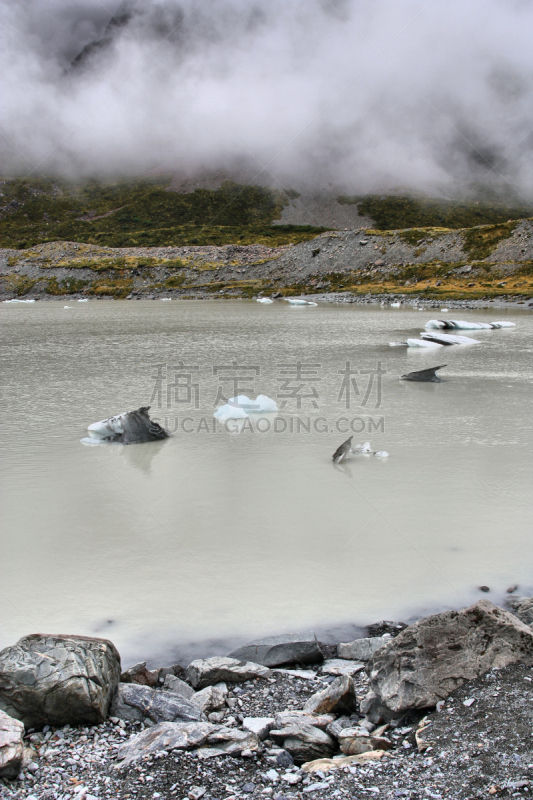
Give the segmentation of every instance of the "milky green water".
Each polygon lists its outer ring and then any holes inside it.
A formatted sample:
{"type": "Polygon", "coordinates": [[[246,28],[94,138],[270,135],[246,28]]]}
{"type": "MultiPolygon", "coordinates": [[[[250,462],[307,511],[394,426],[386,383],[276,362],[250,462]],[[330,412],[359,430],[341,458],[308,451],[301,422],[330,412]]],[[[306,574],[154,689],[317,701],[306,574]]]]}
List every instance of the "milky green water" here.
{"type": "Polygon", "coordinates": [[[447,315],[484,321],[505,318],[518,323],[514,329],[466,332],[483,344],[417,352],[387,345],[417,334],[432,314],[409,309],[328,305],[304,308],[236,301],[105,301],[84,303],[4,304],[0,309],[2,327],[3,515],[0,573],[2,612],[1,647],[35,631],[104,635],[116,642],[126,664],[141,658],[157,663],[226,651],[231,644],[251,637],[310,628],[346,639],[357,626],[383,618],[399,619],[444,608],[465,606],[481,596],[499,600],[511,583],[527,594],[533,583],[531,488],[532,445],[533,323],[532,313],[467,311],[447,315]],[[89,423],[151,401],[153,415],[176,432],[171,440],[140,445],[87,447],[80,443],[89,423]],[[217,392],[231,396],[238,377],[237,389],[287,402],[278,415],[252,419],[242,432],[212,429],[217,392]],[[389,459],[358,456],[335,468],[330,457],[354,426],[354,444],[370,440],[373,449],[389,451],[389,459]],[[400,373],[446,363],[441,385],[399,382],[400,373]],[[342,387],[349,361],[350,408],[342,387]],[[479,595],[481,583],[491,587],[490,595],[479,595]],[[175,378],[183,384],[176,403],[175,378]]]}

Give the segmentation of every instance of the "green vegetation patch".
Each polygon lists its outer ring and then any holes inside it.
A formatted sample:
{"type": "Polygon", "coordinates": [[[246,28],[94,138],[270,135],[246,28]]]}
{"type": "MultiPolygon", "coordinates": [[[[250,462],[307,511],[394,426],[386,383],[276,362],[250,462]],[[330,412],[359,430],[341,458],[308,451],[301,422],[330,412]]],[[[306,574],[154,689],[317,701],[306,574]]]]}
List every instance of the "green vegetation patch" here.
{"type": "Polygon", "coordinates": [[[406,195],[367,195],[365,196],[341,196],[336,199],[340,204],[357,204],[359,216],[370,216],[375,222],[377,229],[386,231],[410,228],[466,228],[486,224],[496,224],[512,220],[530,217],[533,211],[533,205],[513,206],[497,202],[481,201],[469,203],[458,201],[411,197],[406,195]]]}
{"type": "Polygon", "coordinates": [[[105,183],[93,180],[78,185],[63,181],[24,179],[11,179],[2,181],[0,233],[0,246],[22,249],[41,243],[56,241],[73,241],[112,247],[265,243],[271,246],[295,243],[312,238],[325,229],[308,226],[272,225],[284,206],[294,194],[258,186],[246,186],[227,181],[217,190],[200,189],[184,194],[167,190],[169,177],[150,180],[125,180],[105,183]]]}
{"type": "Polygon", "coordinates": [[[73,278],[67,278],[59,280],[55,277],[48,280],[45,289],[45,293],[56,296],[75,294],[80,292],[87,287],[88,281],[81,280],[73,278]]]}
{"type": "Polygon", "coordinates": [[[496,247],[500,241],[504,240],[510,237],[517,226],[518,221],[496,225],[476,227],[464,232],[464,237],[463,248],[472,259],[483,259],[488,257],[496,247]]]}

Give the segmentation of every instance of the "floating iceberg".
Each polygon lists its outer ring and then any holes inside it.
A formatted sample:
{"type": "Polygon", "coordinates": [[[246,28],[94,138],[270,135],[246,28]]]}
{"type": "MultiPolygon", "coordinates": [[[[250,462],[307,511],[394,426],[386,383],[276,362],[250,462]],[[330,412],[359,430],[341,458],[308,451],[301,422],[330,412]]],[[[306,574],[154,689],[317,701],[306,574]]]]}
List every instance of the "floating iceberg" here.
{"type": "Polygon", "coordinates": [[[292,305],[299,306],[317,306],[317,303],[298,298],[283,298],[292,305]]]}
{"type": "Polygon", "coordinates": [[[445,345],[469,345],[479,343],[479,340],[476,340],[470,337],[465,336],[437,333],[432,333],[422,332],[420,335],[423,340],[429,341],[445,345]]]}
{"type": "Polygon", "coordinates": [[[160,426],[157,422],[151,420],[149,414],[149,406],[128,412],[123,412],[110,418],[93,423],[88,426],[89,436],[80,441],[85,444],[100,444],[108,442],[117,442],[123,444],[143,443],[168,438],[171,434],[160,426]]]}
{"type": "Polygon", "coordinates": [[[256,399],[252,401],[248,396],[240,395],[229,399],[228,403],[220,407],[215,411],[213,416],[222,422],[232,419],[239,419],[248,418],[249,414],[259,414],[277,412],[278,406],[274,400],[265,395],[258,395],[256,399]]]}
{"type": "Polygon", "coordinates": [[[2,301],[5,303],[35,303],[35,299],[19,299],[15,298],[13,299],[2,301]]]}
{"type": "Polygon", "coordinates": [[[389,457],[389,453],[386,451],[377,451],[379,452],[375,452],[374,454],[376,457],[385,458],[389,457]]]}
{"type": "Polygon", "coordinates": [[[257,298],[257,302],[259,303],[266,304],[271,304],[274,302],[273,300],[269,298],[261,297],[262,298],[257,298]]]}
{"type": "Polygon", "coordinates": [[[432,348],[441,347],[443,343],[439,343],[431,341],[427,341],[423,339],[417,339],[409,338],[406,343],[408,347],[421,348],[432,348]]]}
{"type": "Polygon", "coordinates": [[[470,321],[456,320],[429,320],[424,327],[429,330],[440,329],[475,330],[482,329],[497,329],[507,327],[513,327],[517,324],[505,321],[500,321],[488,323],[482,323],[470,321]]]}

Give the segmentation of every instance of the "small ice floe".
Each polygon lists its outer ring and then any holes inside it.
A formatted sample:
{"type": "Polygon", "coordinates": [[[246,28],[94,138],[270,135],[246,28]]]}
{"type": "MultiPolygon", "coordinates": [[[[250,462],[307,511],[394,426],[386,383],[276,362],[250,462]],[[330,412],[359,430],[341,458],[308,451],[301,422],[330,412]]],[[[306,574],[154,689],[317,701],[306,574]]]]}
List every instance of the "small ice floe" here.
{"type": "Polygon", "coordinates": [[[168,298],[164,297],[166,298],[160,298],[161,301],[171,301],[172,299],[173,298],[168,298]]]}
{"type": "Polygon", "coordinates": [[[447,365],[440,365],[438,366],[418,371],[414,371],[400,376],[400,380],[404,380],[424,382],[442,382],[440,378],[436,374],[437,371],[445,367],[447,365]]]}
{"type": "Polygon", "coordinates": [[[21,299],[16,298],[12,299],[3,301],[5,303],[35,303],[35,299],[21,299]]]}
{"type": "Polygon", "coordinates": [[[229,399],[228,403],[217,408],[213,415],[217,419],[223,423],[231,419],[244,419],[248,418],[250,414],[255,414],[274,413],[278,411],[278,406],[274,400],[265,395],[258,395],[254,401],[245,395],[241,395],[229,399]]]}
{"type": "Polygon", "coordinates": [[[352,446],[353,435],[351,437],[340,445],[332,456],[333,463],[337,464],[341,462],[347,455],[351,454],[358,455],[362,454],[367,455],[373,455],[380,458],[386,458],[390,455],[385,451],[373,452],[369,441],[362,445],[360,444],[352,446]]]}
{"type": "Polygon", "coordinates": [[[87,298],[81,298],[83,299],[79,299],[76,301],[80,303],[84,303],[88,302],[88,299],[87,298]]]}
{"type": "Polygon", "coordinates": [[[110,418],[93,423],[88,426],[89,436],[81,440],[82,443],[92,445],[113,442],[124,444],[130,444],[161,440],[169,437],[172,435],[149,417],[149,406],[128,412],[123,412],[110,418]]]}
{"type": "Polygon", "coordinates": [[[419,339],[409,338],[406,343],[407,346],[413,348],[430,348],[441,347],[443,343],[439,343],[431,341],[427,341],[423,339],[419,339]]]}
{"type": "Polygon", "coordinates": [[[264,297],[260,297],[259,299],[258,297],[256,302],[264,304],[272,304],[274,301],[272,299],[264,297]]]}
{"type": "Polygon", "coordinates": [[[444,345],[470,345],[480,343],[479,341],[467,336],[456,335],[440,333],[432,333],[422,332],[420,335],[422,339],[428,341],[444,345]]]}
{"type": "Polygon", "coordinates": [[[317,303],[299,298],[283,298],[293,306],[317,306],[317,303]]]}
{"type": "Polygon", "coordinates": [[[448,313],[448,308],[442,308],[440,309],[441,313],[448,313]]]}
{"type": "Polygon", "coordinates": [[[492,329],[497,329],[507,327],[515,327],[515,323],[504,321],[500,321],[488,323],[482,323],[470,321],[458,320],[453,320],[429,320],[425,326],[426,330],[446,329],[469,330],[492,329]]]}
{"type": "Polygon", "coordinates": [[[73,308],[67,305],[62,308],[67,309],[71,309],[73,308]]]}
{"type": "Polygon", "coordinates": [[[399,302],[393,302],[389,305],[393,308],[399,308],[401,307],[401,303],[399,302]]]}
{"type": "Polygon", "coordinates": [[[404,347],[408,346],[407,343],[408,342],[390,342],[389,345],[391,347],[404,347]]]}

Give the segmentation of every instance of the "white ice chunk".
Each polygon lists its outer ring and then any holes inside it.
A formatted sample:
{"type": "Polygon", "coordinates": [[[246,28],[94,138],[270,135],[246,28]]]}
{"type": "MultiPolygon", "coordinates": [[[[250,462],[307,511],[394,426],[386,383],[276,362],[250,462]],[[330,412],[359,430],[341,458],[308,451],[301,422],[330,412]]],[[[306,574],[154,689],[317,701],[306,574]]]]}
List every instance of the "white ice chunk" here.
{"type": "Polygon", "coordinates": [[[122,413],[113,417],[93,423],[87,427],[91,437],[102,439],[118,434],[124,433],[122,422],[123,417],[126,416],[127,412],[122,412],[122,413]]]}
{"type": "Polygon", "coordinates": [[[299,298],[283,298],[292,305],[296,305],[301,306],[306,305],[313,306],[317,306],[317,303],[299,298]]]}
{"type": "Polygon", "coordinates": [[[441,329],[445,328],[446,323],[442,321],[438,320],[429,320],[425,325],[425,329],[431,330],[436,329],[441,329]]]}
{"type": "Polygon", "coordinates": [[[374,453],[375,456],[381,458],[385,458],[389,457],[389,453],[386,451],[379,451],[374,453]]]}
{"type": "Polygon", "coordinates": [[[161,301],[170,301],[173,299],[171,298],[160,298],[161,301]]]}
{"type": "Polygon", "coordinates": [[[497,321],[492,323],[491,322],[492,326],[497,326],[500,328],[504,328],[515,327],[516,325],[517,324],[509,321],[497,321]]]}
{"type": "Polygon", "coordinates": [[[415,339],[411,338],[407,339],[407,343],[408,347],[423,348],[431,347],[432,348],[441,347],[444,345],[433,342],[426,341],[423,339],[415,339]]]}
{"type": "Polygon", "coordinates": [[[361,448],[361,453],[370,453],[372,452],[370,442],[366,442],[361,448]]]}
{"type": "Polygon", "coordinates": [[[401,307],[401,303],[399,302],[394,302],[390,304],[392,308],[399,308],[401,307]]]}
{"type": "Polygon", "coordinates": [[[15,298],[13,299],[2,301],[5,303],[35,303],[35,299],[19,299],[15,298]]]}
{"type": "Polygon", "coordinates": [[[77,302],[81,302],[82,303],[88,302],[88,299],[86,298],[82,298],[84,299],[78,299],[77,302]]]}
{"type": "Polygon", "coordinates": [[[248,396],[242,395],[237,396],[229,399],[228,403],[233,406],[237,406],[242,408],[246,408],[253,407],[254,403],[248,396]]]}
{"type": "Polygon", "coordinates": [[[259,408],[250,409],[260,413],[273,412],[277,412],[278,408],[277,403],[272,399],[265,395],[258,395],[253,404],[259,408]]]}
{"type": "Polygon", "coordinates": [[[447,313],[448,312],[448,308],[442,308],[439,310],[443,313],[447,313]]]}
{"type": "Polygon", "coordinates": [[[91,437],[85,437],[80,440],[81,443],[85,445],[89,445],[93,446],[95,445],[106,444],[106,443],[103,438],[89,436],[91,437]]]}
{"type": "Polygon", "coordinates": [[[66,306],[62,307],[65,309],[71,309],[73,308],[68,306],[68,305],[66,306]]]}
{"type": "Polygon", "coordinates": [[[240,407],[228,403],[217,408],[213,415],[218,420],[223,423],[231,419],[245,419],[249,417],[245,410],[240,407]]]}
{"type": "Polygon", "coordinates": [[[394,347],[403,347],[407,346],[407,342],[391,342],[390,341],[389,346],[394,347]]]}
{"type": "Polygon", "coordinates": [[[272,304],[274,301],[272,299],[268,298],[260,297],[262,298],[257,298],[257,302],[259,303],[266,304],[272,304]]]}

